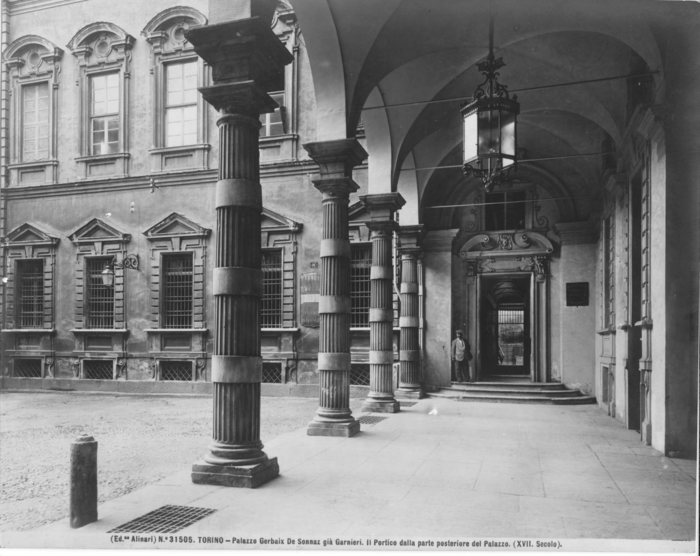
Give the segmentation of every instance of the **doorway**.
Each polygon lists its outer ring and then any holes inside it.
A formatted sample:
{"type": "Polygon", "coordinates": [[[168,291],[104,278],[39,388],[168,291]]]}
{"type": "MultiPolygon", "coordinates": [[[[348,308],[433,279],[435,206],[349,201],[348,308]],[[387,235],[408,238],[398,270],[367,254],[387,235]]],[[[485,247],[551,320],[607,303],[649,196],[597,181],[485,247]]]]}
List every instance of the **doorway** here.
{"type": "Polygon", "coordinates": [[[481,373],[479,379],[485,381],[513,378],[525,379],[530,377],[531,356],[530,275],[524,276],[508,276],[484,277],[482,282],[480,330],[481,373]]]}

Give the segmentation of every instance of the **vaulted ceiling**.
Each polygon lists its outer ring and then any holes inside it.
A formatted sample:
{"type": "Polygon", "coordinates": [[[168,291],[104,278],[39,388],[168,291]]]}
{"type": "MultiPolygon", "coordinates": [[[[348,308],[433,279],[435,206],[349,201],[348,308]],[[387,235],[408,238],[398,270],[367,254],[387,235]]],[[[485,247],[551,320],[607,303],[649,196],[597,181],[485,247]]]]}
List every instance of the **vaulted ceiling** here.
{"type": "MultiPolygon", "coordinates": [[[[459,109],[461,100],[468,98],[483,79],[475,65],[487,56],[489,13],[495,14],[495,57],[503,57],[506,66],[500,71],[500,81],[512,91],[539,88],[517,93],[521,106],[517,140],[525,159],[569,157],[520,165],[517,178],[546,183],[556,195],[569,197],[574,208],[568,219],[585,220],[591,213],[603,169],[603,156],[582,156],[621,144],[628,116],[627,78],[551,88],[540,87],[662,69],[669,26],[663,21],[681,3],[652,1],[484,0],[290,0],[299,18],[312,68],[317,105],[318,140],[350,137],[361,119],[368,139],[370,193],[399,190],[409,203],[402,211],[402,223],[431,222],[424,207],[457,202],[479,184],[472,178],[464,178],[460,169],[426,170],[437,166],[460,165],[462,157],[462,123],[459,109]]],[[[658,99],[663,93],[663,71],[649,79],[658,99]]]]}

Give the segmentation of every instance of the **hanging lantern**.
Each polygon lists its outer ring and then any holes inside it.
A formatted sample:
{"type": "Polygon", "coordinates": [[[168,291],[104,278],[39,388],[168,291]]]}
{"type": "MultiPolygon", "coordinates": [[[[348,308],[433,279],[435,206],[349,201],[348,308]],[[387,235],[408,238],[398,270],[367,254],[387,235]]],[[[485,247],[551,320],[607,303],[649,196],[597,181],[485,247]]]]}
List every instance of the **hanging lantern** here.
{"type": "Polygon", "coordinates": [[[519,105],[516,94],[511,98],[506,86],[500,84],[497,80],[499,75],[498,70],[505,65],[502,58],[494,59],[493,52],[493,21],[491,19],[489,37],[489,55],[485,61],[477,64],[478,69],[487,79],[475,89],[472,100],[463,104],[461,111],[463,119],[464,139],[464,147],[463,168],[465,176],[473,175],[481,179],[487,192],[491,191],[496,183],[504,181],[509,171],[517,166],[516,151],[517,146],[516,133],[517,116],[519,112],[519,105]]]}
{"type": "Polygon", "coordinates": [[[106,265],[104,269],[101,274],[103,285],[107,287],[111,287],[114,282],[114,276],[115,274],[113,269],[110,265],[106,265]]]}

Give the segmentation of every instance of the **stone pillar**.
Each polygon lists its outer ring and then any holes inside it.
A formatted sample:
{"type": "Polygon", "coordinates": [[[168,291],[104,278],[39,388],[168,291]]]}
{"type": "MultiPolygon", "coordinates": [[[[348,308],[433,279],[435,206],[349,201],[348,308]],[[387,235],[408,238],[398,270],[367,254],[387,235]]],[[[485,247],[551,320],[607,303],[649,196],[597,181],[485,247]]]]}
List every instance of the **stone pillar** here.
{"type": "Polygon", "coordinates": [[[261,228],[262,192],[259,177],[259,114],[273,111],[276,105],[265,91],[280,88],[284,65],[291,61],[291,56],[271,31],[269,23],[254,17],[190,29],[186,35],[198,54],[212,66],[215,85],[199,89],[205,100],[219,111],[219,172],[215,196],[217,226],[216,259],[213,280],[213,294],[215,298],[214,352],[212,358],[213,403],[213,440],[203,461],[193,464],[192,479],[194,483],[254,488],[277,476],[279,472],[277,459],[266,456],[260,437],[260,384],[262,377],[259,318],[262,284],[260,236],[261,228]]]}
{"type": "Polygon", "coordinates": [[[389,193],[362,196],[360,200],[369,212],[370,220],[366,223],[371,232],[372,250],[370,317],[370,351],[369,355],[370,369],[370,391],[362,409],[367,412],[376,412],[397,413],[400,407],[394,396],[393,379],[393,278],[392,245],[393,233],[399,228],[392,215],[406,203],[399,193],[389,193]]]}
{"type": "Polygon", "coordinates": [[[423,225],[401,227],[399,234],[399,251],[401,258],[401,284],[400,289],[401,305],[400,326],[400,374],[398,394],[401,397],[420,399],[425,396],[422,382],[421,356],[419,334],[419,298],[418,261],[422,254],[419,241],[423,225]]]}
{"type": "Polygon", "coordinates": [[[323,196],[323,231],[320,249],[321,269],[321,287],[319,304],[320,330],[318,361],[320,390],[319,405],[315,418],[309,423],[307,434],[313,436],[353,436],[360,431],[359,422],[353,418],[349,405],[350,393],[349,375],[351,362],[350,349],[350,316],[351,310],[350,287],[350,244],[348,232],[348,213],[349,195],[360,187],[351,179],[352,168],[364,160],[368,155],[356,139],[343,139],[330,141],[308,143],[303,146],[319,166],[320,178],[312,181],[323,196]]]}

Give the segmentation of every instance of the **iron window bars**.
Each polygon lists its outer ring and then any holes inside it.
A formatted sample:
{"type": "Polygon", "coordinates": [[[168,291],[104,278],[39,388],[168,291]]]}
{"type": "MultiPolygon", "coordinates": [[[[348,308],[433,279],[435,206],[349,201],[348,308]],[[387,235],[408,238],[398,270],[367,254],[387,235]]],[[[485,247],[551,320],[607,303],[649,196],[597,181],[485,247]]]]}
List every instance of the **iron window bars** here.
{"type": "Polygon", "coordinates": [[[105,267],[110,265],[113,261],[112,257],[86,259],[86,273],[87,277],[86,284],[87,303],[86,328],[97,329],[114,328],[114,287],[105,285],[102,274],[105,267]]]}
{"type": "Polygon", "coordinates": [[[191,328],[192,324],[193,302],[193,256],[190,252],[186,254],[164,255],[162,263],[162,328],[191,328]]]}
{"type": "Polygon", "coordinates": [[[17,292],[17,313],[19,328],[26,329],[43,328],[44,300],[44,275],[43,260],[22,260],[17,262],[18,285],[17,292]]]}
{"type": "Polygon", "coordinates": [[[282,259],[282,250],[275,250],[273,251],[262,251],[262,257],[261,266],[263,274],[263,295],[261,301],[261,322],[260,326],[263,328],[281,328],[283,323],[282,306],[283,282],[282,259]]]}
{"type": "Polygon", "coordinates": [[[353,245],[351,248],[351,327],[369,327],[369,316],[371,283],[370,279],[372,260],[372,246],[371,245],[353,245]]]}

